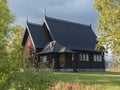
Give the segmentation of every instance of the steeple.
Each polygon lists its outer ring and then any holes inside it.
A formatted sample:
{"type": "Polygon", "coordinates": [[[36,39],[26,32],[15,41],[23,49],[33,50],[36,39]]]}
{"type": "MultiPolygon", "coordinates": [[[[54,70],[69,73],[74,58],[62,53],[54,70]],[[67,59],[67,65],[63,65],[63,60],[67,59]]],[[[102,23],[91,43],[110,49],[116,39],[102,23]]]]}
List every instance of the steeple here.
{"type": "Polygon", "coordinates": [[[44,9],[43,12],[43,16],[45,19],[46,15],[46,9],[44,9]]]}
{"type": "Polygon", "coordinates": [[[28,23],[28,17],[27,15],[26,19],[27,25],[28,23]]]}
{"type": "Polygon", "coordinates": [[[90,27],[92,30],[92,24],[93,20],[91,18],[90,23],[90,27]]]}

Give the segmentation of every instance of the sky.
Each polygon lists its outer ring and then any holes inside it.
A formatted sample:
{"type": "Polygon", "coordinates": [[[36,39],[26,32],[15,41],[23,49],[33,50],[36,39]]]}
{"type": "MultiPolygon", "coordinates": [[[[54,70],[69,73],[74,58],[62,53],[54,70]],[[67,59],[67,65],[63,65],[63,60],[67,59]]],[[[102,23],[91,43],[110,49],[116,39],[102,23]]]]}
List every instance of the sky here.
{"type": "Polygon", "coordinates": [[[45,13],[45,9],[46,11],[46,15],[50,17],[61,19],[74,22],[85,24],[89,25],[91,22],[93,27],[95,30],[96,21],[98,16],[96,12],[93,7],[94,1],[95,0],[8,0],[8,2],[10,9],[12,12],[12,13],[16,15],[16,19],[15,24],[19,24],[23,26],[27,25],[26,24],[27,16],[29,21],[35,23],[42,24],[43,17],[45,13]]]}

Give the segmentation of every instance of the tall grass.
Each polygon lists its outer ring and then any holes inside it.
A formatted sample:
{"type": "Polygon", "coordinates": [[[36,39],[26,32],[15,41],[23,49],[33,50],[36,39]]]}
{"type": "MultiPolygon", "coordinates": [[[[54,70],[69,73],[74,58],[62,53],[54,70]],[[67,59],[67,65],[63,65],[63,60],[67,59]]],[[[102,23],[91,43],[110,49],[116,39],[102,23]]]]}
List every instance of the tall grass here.
{"type": "MultiPolygon", "coordinates": [[[[96,90],[98,89],[99,90],[120,90],[120,78],[119,80],[120,76],[120,73],[118,72],[79,72],[75,73],[71,72],[72,73],[68,72],[55,72],[56,78],[58,82],[60,81],[65,82],[65,83],[68,82],[74,84],[76,84],[76,82],[79,87],[79,88],[83,88],[81,86],[82,84],[85,88],[86,87],[90,89],[87,90],[96,90]],[[80,81],[78,85],[78,83],[78,82],[75,81],[76,79],[80,81]],[[93,89],[93,88],[97,88],[95,89],[93,89]],[[92,88],[92,89],[91,89],[89,88],[92,88]]],[[[64,83],[63,84],[60,84],[61,85],[65,86],[64,85],[64,83]]],[[[86,90],[88,89],[81,89],[82,90],[86,90]]],[[[59,84],[60,83],[58,83],[55,85],[59,84]]]]}
{"type": "Polygon", "coordinates": [[[45,90],[49,88],[55,81],[55,78],[53,73],[52,72],[44,71],[45,70],[40,71],[26,70],[25,71],[16,73],[17,74],[13,77],[15,78],[12,78],[11,83],[9,86],[9,89],[12,90],[45,90]]]}
{"type": "Polygon", "coordinates": [[[59,82],[53,86],[50,90],[102,90],[101,86],[99,85],[90,85],[81,83],[78,81],[74,82],[76,83],[72,83],[66,82],[67,83],[61,82],[59,82]]]}

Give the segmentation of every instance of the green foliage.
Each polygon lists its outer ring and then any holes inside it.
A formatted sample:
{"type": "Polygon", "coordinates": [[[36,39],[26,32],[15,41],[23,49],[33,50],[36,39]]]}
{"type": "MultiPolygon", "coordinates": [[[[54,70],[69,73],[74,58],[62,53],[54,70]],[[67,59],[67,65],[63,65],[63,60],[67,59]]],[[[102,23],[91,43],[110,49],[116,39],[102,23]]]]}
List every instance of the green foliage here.
{"type": "Polygon", "coordinates": [[[46,71],[42,71],[28,70],[24,70],[26,71],[16,73],[16,75],[12,78],[11,83],[9,86],[9,89],[20,90],[45,90],[49,88],[55,81],[55,78],[53,73],[51,72],[46,71]]]}
{"type": "Polygon", "coordinates": [[[11,23],[14,21],[14,17],[10,11],[8,7],[7,0],[0,0],[0,59],[1,61],[4,57],[5,52],[6,54],[5,49],[6,41],[5,43],[4,38],[9,30],[10,28],[11,23]]]}
{"type": "Polygon", "coordinates": [[[21,35],[19,34],[18,36],[18,33],[22,32],[22,28],[19,27],[21,26],[16,26],[11,29],[11,33],[7,35],[8,36],[4,38],[6,39],[4,40],[6,44],[4,45],[6,45],[5,48],[7,49],[4,49],[5,55],[4,59],[0,60],[0,88],[1,90],[5,90],[10,83],[11,78],[13,78],[16,72],[18,72],[21,67],[22,67],[22,60],[21,62],[22,58],[22,51],[21,42],[22,38],[21,40],[21,35]]]}
{"type": "Polygon", "coordinates": [[[99,41],[96,48],[98,49],[102,46],[105,46],[106,48],[105,52],[106,51],[109,49],[113,52],[112,53],[116,55],[116,56],[120,56],[120,0],[95,0],[94,5],[94,7],[99,14],[98,23],[98,38],[97,40],[99,41]]]}
{"type": "Polygon", "coordinates": [[[11,59],[7,57],[8,55],[6,48],[7,43],[5,39],[5,38],[7,34],[11,29],[11,26],[10,26],[13,21],[14,21],[14,17],[12,13],[10,11],[8,7],[8,5],[7,0],[0,0],[0,90],[5,90],[7,84],[11,83],[9,82],[10,80],[14,75],[14,74],[18,68],[15,68],[20,66],[16,64],[19,62],[17,61],[11,61],[11,59]]]}
{"type": "Polygon", "coordinates": [[[14,20],[14,17],[10,11],[8,7],[7,0],[0,0],[0,37],[4,37],[9,29],[10,25],[14,20]]]}
{"type": "Polygon", "coordinates": [[[13,61],[9,59],[5,60],[0,60],[0,90],[5,90],[7,85],[11,84],[10,83],[11,78],[15,76],[14,75],[19,69],[19,64],[20,62],[16,60],[14,61],[13,61]]]}
{"type": "Polygon", "coordinates": [[[23,28],[19,25],[12,27],[11,31],[9,31],[9,32],[5,38],[6,38],[6,43],[7,41],[6,47],[6,51],[8,55],[7,58],[11,59],[12,60],[22,60],[22,49],[23,49],[21,44],[22,40],[23,32],[23,28]]]}
{"type": "MultiPolygon", "coordinates": [[[[24,66],[28,68],[39,68],[39,65],[37,56],[33,55],[34,54],[28,55],[28,54],[24,56],[26,57],[22,60],[24,60],[24,66]]],[[[29,51],[28,50],[28,52],[29,52],[29,51]]],[[[45,69],[45,66],[44,67],[45,69]]],[[[42,67],[41,66],[41,68],[42,68],[42,67]]]]}

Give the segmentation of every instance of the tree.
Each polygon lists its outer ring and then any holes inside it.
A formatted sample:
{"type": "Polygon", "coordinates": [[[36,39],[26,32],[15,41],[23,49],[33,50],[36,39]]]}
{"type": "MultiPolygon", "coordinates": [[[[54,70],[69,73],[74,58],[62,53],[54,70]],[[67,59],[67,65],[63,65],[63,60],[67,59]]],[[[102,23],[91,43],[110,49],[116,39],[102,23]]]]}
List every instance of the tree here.
{"type": "Polygon", "coordinates": [[[21,45],[23,33],[23,28],[19,25],[13,27],[12,28],[9,32],[5,38],[6,46],[6,57],[3,58],[5,59],[0,62],[1,66],[0,64],[0,70],[1,74],[0,75],[1,75],[0,79],[1,79],[0,83],[1,87],[0,88],[4,89],[8,88],[9,84],[10,84],[11,80],[20,69],[21,67],[22,69],[22,47],[21,45]]]}
{"type": "Polygon", "coordinates": [[[11,77],[13,72],[12,71],[14,67],[12,68],[11,69],[11,65],[14,63],[8,59],[7,58],[7,53],[6,49],[7,41],[6,43],[5,38],[7,34],[11,28],[11,24],[12,24],[14,20],[14,16],[9,9],[8,6],[7,0],[0,0],[0,88],[1,90],[5,90],[5,86],[7,82],[5,81],[8,81],[11,77]]]}
{"type": "Polygon", "coordinates": [[[106,52],[109,48],[112,52],[112,53],[118,57],[120,57],[120,0],[95,0],[94,5],[95,10],[99,13],[98,24],[98,39],[97,37],[98,43],[96,47],[98,49],[100,49],[100,47],[105,46],[105,50],[106,52]]]}
{"type": "MultiPolygon", "coordinates": [[[[24,29],[21,27],[23,26],[17,25],[13,27],[12,28],[10,32],[9,30],[9,34],[7,36],[6,43],[7,41],[7,45],[6,49],[7,47],[7,52],[10,53],[14,51],[14,52],[17,51],[17,49],[21,49],[22,46],[21,45],[23,34],[24,29]],[[8,37],[9,37],[9,38],[8,39],[8,37]]],[[[20,51],[22,50],[19,50],[20,51]]]]}
{"type": "Polygon", "coordinates": [[[21,61],[22,59],[22,45],[21,44],[23,35],[23,31],[24,31],[22,27],[23,26],[17,25],[13,27],[12,28],[10,32],[7,36],[8,37],[10,37],[6,39],[7,45],[6,44],[7,53],[8,57],[6,58],[16,61],[21,61]]]}
{"type": "Polygon", "coordinates": [[[14,17],[12,13],[10,11],[8,7],[7,0],[0,0],[0,60],[3,59],[5,52],[5,44],[7,43],[4,42],[4,38],[9,30],[10,28],[11,23],[14,21],[14,17]]]}

